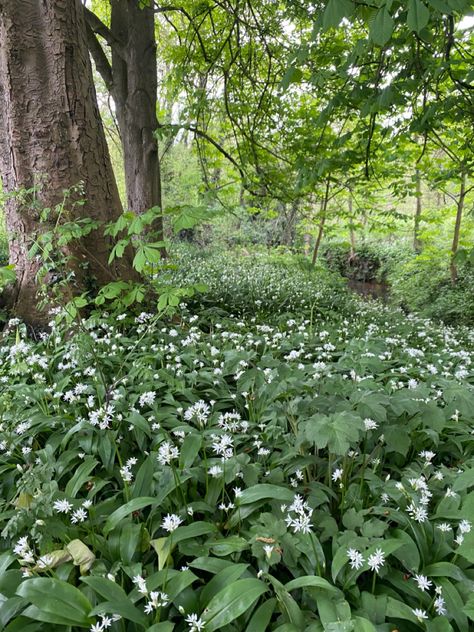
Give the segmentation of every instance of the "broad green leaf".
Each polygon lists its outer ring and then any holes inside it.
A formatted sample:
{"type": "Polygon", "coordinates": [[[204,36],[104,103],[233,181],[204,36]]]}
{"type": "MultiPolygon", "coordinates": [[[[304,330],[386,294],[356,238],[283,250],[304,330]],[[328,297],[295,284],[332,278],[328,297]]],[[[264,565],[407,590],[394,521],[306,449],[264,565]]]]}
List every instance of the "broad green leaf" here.
{"type": "Polygon", "coordinates": [[[178,527],[168,538],[171,540],[173,545],[185,540],[216,532],[217,531],[217,527],[209,522],[201,521],[197,521],[190,525],[178,527]]]}
{"type": "Polygon", "coordinates": [[[260,605],[252,616],[252,617],[247,627],[245,632],[265,632],[269,624],[277,602],[276,598],[272,598],[260,605]]]}
{"type": "Polygon", "coordinates": [[[206,632],[212,632],[230,623],[244,613],[248,611],[264,592],[268,590],[267,586],[260,580],[251,578],[238,580],[220,591],[209,603],[201,618],[204,620],[206,632]]]}
{"type": "Polygon", "coordinates": [[[203,608],[204,608],[215,595],[228,585],[233,583],[239,579],[248,567],[248,564],[232,564],[223,569],[215,575],[203,589],[200,596],[200,602],[203,608]]]}
{"type": "Polygon", "coordinates": [[[472,621],[474,621],[474,594],[472,594],[464,606],[463,609],[464,614],[472,621]]]}
{"type": "Polygon", "coordinates": [[[354,11],[354,3],[350,0],[329,0],[329,1],[324,12],[323,21],[323,28],[326,29],[338,26],[344,17],[350,17],[354,11]]]}
{"type": "Polygon", "coordinates": [[[281,486],[268,484],[258,484],[244,490],[238,500],[239,505],[243,505],[255,502],[264,499],[270,499],[285,502],[292,502],[294,499],[295,493],[289,489],[281,486]]]}
{"type": "Polygon", "coordinates": [[[74,625],[82,627],[89,627],[93,622],[89,617],[92,606],[86,597],[75,587],[63,581],[52,578],[33,578],[24,580],[15,593],[33,605],[41,615],[40,620],[65,626],[64,620],[70,621],[68,625],[74,625]]]}
{"type": "Polygon", "coordinates": [[[133,512],[139,511],[145,507],[158,505],[160,502],[157,498],[149,497],[139,497],[131,500],[111,514],[104,525],[103,532],[106,535],[116,527],[118,523],[133,512]]]}
{"type": "Polygon", "coordinates": [[[376,632],[376,629],[372,623],[367,619],[362,617],[356,616],[353,620],[354,625],[353,632],[376,632]]]}
{"type": "Polygon", "coordinates": [[[98,461],[91,457],[87,457],[84,461],[77,469],[66,485],[65,490],[65,495],[74,499],[81,488],[89,479],[92,471],[98,463],[98,461]]]}
{"type": "Polygon", "coordinates": [[[302,70],[292,65],[291,64],[286,71],[281,81],[281,87],[286,91],[291,83],[296,83],[300,82],[303,76],[302,70]]]}
{"type": "Polygon", "coordinates": [[[420,33],[428,24],[430,17],[430,12],[422,0],[408,0],[408,9],[407,24],[410,30],[420,33]]]}
{"type": "Polygon", "coordinates": [[[116,583],[104,577],[94,576],[81,577],[81,581],[89,586],[98,594],[107,600],[106,604],[99,604],[93,611],[94,615],[102,612],[113,613],[117,613],[127,620],[132,621],[140,625],[145,625],[147,620],[145,615],[142,611],[135,607],[123,589],[116,583]]]}
{"type": "Polygon", "coordinates": [[[202,442],[202,436],[196,433],[192,433],[186,436],[181,446],[180,457],[180,468],[183,469],[188,468],[192,466],[201,448],[202,442]]]}
{"type": "Polygon", "coordinates": [[[322,577],[314,576],[303,576],[290,581],[283,587],[289,592],[296,589],[300,588],[309,587],[318,588],[331,591],[337,593],[339,593],[338,589],[322,577]]]}
{"type": "Polygon", "coordinates": [[[474,468],[465,471],[457,475],[453,485],[453,491],[458,492],[466,490],[470,487],[474,486],[474,468]]]}

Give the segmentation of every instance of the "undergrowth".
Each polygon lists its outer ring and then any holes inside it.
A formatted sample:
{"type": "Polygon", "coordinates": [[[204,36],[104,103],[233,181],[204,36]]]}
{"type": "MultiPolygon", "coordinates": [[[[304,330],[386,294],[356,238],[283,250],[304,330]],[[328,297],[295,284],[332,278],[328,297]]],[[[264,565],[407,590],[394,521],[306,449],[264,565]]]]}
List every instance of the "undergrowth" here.
{"type": "Polygon", "coordinates": [[[178,307],[172,322],[151,313],[104,315],[81,322],[75,331],[56,324],[38,343],[27,339],[23,325],[13,320],[0,348],[0,485],[1,489],[0,624],[5,631],[127,631],[321,632],[470,631],[474,617],[474,466],[472,432],[474,396],[472,363],[474,334],[355,300],[329,273],[313,274],[249,258],[239,261],[184,257],[170,284],[181,277],[209,288],[178,307]]]}

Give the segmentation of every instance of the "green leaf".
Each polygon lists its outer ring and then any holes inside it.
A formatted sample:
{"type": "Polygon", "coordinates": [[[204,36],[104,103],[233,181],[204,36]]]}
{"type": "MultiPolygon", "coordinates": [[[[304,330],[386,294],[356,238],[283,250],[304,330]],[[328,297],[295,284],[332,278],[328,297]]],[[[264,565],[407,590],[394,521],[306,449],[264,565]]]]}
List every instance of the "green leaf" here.
{"type": "Polygon", "coordinates": [[[464,614],[472,621],[474,621],[474,594],[469,597],[469,598],[465,605],[464,604],[463,610],[464,614]]]}
{"type": "Polygon", "coordinates": [[[364,427],[362,419],[358,416],[346,411],[327,416],[319,414],[315,415],[301,425],[306,439],[312,443],[319,449],[328,448],[330,452],[336,455],[345,456],[351,445],[357,442],[364,427]]]}
{"type": "Polygon", "coordinates": [[[300,82],[303,76],[302,70],[294,66],[290,66],[286,71],[281,81],[281,87],[286,91],[291,83],[296,83],[300,82]]]}
{"type": "Polygon", "coordinates": [[[463,491],[474,485],[474,467],[456,476],[456,480],[454,481],[453,488],[454,491],[457,492],[463,491]]]}
{"type": "Polygon", "coordinates": [[[387,609],[386,614],[388,617],[407,620],[417,624],[418,620],[413,613],[412,608],[405,604],[391,597],[387,597],[387,609]]]}
{"type": "Polygon", "coordinates": [[[89,480],[91,471],[98,465],[98,461],[91,457],[87,457],[84,461],[77,469],[66,485],[65,490],[65,495],[71,498],[75,498],[81,487],[89,480]]]}
{"type": "Polygon", "coordinates": [[[300,588],[309,587],[318,588],[331,591],[337,593],[339,593],[338,589],[322,577],[314,576],[303,576],[290,581],[283,587],[289,592],[296,589],[300,588]]]}
{"type": "Polygon", "coordinates": [[[238,580],[247,569],[249,564],[231,564],[216,574],[203,589],[200,596],[200,602],[202,607],[205,607],[214,596],[224,588],[238,580]]]}
{"type": "Polygon", "coordinates": [[[33,605],[29,610],[29,615],[25,610],[24,615],[29,617],[34,612],[41,621],[61,625],[75,625],[81,627],[89,627],[93,622],[89,616],[92,606],[86,597],[75,587],[61,580],[50,578],[33,578],[24,580],[15,593],[33,605]]]}
{"type": "Polygon", "coordinates": [[[94,576],[81,577],[81,581],[89,586],[98,594],[108,601],[99,605],[91,612],[98,614],[103,612],[112,613],[117,613],[125,619],[141,625],[146,625],[147,619],[144,613],[136,608],[123,589],[116,583],[104,577],[94,576]]]}
{"type": "Polygon", "coordinates": [[[354,10],[354,3],[350,0],[329,0],[324,13],[323,20],[323,28],[327,29],[338,26],[344,17],[350,17],[354,10]]]}
{"type": "Polygon", "coordinates": [[[430,17],[430,12],[424,3],[420,0],[408,0],[408,9],[407,24],[410,30],[420,33],[428,24],[430,17]]]}
{"type": "Polygon", "coordinates": [[[209,602],[208,606],[202,616],[205,623],[205,628],[206,632],[212,632],[230,623],[244,613],[248,611],[264,592],[268,590],[267,586],[261,580],[251,578],[249,579],[241,579],[223,589],[209,602]]]}
{"type": "Polygon", "coordinates": [[[276,598],[272,598],[260,605],[252,616],[252,617],[246,629],[246,632],[265,632],[269,624],[277,602],[276,598]]]}
{"type": "Polygon", "coordinates": [[[191,433],[186,436],[183,442],[181,447],[180,458],[180,468],[185,469],[191,467],[198,454],[202,444],[202,435],[195,433],[191,433]]]}
{"type": "Polygon", "coordinates": [[[394,21],[389,12],[387,6],[383,6],[378,10],[375,18],[370,26],[370,37],[374,43],[380,46],[384,46],[389,40],[392,34],[394,27],[394,21]]]}
{"type": "Polygon", "coordinates": [[[372,623],[368,619],[358,616],[353,618],[354,625],[354,629],[353,627],[354,632],[376,632],[376,629],[372,623]]]}
{"type": "Polygon", "coordinates": [[[178,527],[169,537],[172,541],[173,545],[185,540],[216,532],[217,531],[217,527],[209,522],[201,521],[197,521],[190,525],[178,527]]]}
{"type": "Polygon", "coordinates": [[[156,506],[160,504],[160,500],[154,497],[140,497],[131,500],[124,505],[120,507],[111,514],[104,525],[103,530],[104,535],[106,535],[116,527],[119,523],[119,522],[132,513],[140,510],[148,506],[156,506]]]}
{"type": "Polygon", "coordinates": [[[222,539],[212,541],[208,541],[207,544],[210,548],[213,553],[218,556],[226,556],[236,552],[239,552],[249,547],[248,541],[238,536],[230,536],[222,539]]]}
{"type": "Polygon", "coordinates": [[[268,484],[258,484],[244,490],[238,500],[239,505],[249,504],[264,499],[270,499],[282,502],[292,502],[294,499],[295,493],[289,489],[281,486],[268,484]]]}

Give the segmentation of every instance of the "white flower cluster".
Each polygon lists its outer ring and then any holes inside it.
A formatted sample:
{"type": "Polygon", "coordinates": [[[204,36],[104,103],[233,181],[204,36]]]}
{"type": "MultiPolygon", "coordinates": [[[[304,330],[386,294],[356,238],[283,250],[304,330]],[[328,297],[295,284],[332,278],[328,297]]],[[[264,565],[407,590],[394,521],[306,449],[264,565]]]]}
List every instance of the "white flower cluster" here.
{"type": "MultiPolygon", "coordinates": [[[[297,493],[294,497],[293,503],[288,508],[288,512],[285,521],[288,527],[292,529],[294,533],[300,533],[307,534],[311,532],[311,520],[313,509],[309,507],[308,503],[297,493]]],[[[287,508],[283,505],[281,509],[284,513],[287,508]]]]}

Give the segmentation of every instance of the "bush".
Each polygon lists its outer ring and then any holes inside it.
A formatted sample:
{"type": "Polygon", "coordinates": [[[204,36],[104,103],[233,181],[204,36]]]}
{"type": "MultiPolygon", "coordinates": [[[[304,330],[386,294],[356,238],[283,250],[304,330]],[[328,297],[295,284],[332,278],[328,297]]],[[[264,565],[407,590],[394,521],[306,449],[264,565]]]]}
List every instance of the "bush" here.
{"type": "Polygon", "coordinates": [[[351,256],[350,245],[345,242],[339,243],[329,242],[323,249],[323,253],[330,269],[337,271],[344,277],[357,281],[369,282],[374,281],[385,282],[390,271],[412,257],[413,253],[409,247],[402,243],[393,244],[383,243],[363,242],[358,245],[355,253],[351,256]]]}
{"type": "Polygon", "coordinates": [[[472,265],[465,263],[458,266],[459,276],[457,284],[452,286],[448,267],[449,253],[433,251],[426,251],[390,272],[388,278],[391,288],[391,298],[397,304],[410,311],[416,311],[425,317],[439,319],[449,324],[464,325],[474,325],[474,270],[472,265]]]}

